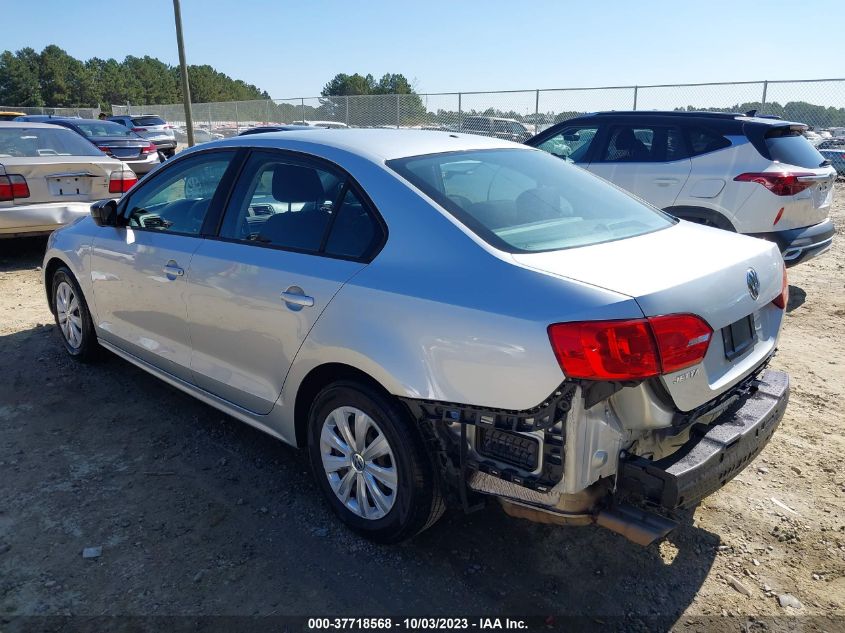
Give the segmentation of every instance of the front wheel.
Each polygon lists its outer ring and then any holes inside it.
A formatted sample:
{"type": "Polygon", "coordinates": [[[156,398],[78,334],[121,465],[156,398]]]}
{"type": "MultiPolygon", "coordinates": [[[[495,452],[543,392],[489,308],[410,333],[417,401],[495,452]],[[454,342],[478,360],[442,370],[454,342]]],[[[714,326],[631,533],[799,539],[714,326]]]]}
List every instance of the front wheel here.
{"type": "Polygon", "coordinates": [[[431,461],[425,451],[422,439],[408,413],[395,401],[362,383],[343,381],[329,385],[320,392],[312,405],[309,416],[309,456],[313,472],[323,493],[335,514],[348,526],[363,536],[379,542],[392,543],[408,539],[432,525],[442,514],[445,506],[431,461]]]}
{"type": "Polygon", "coordinates": [[[62,267],[53,274],[51,299],[54,316],[62,341],[67,352],[72,358],[84,362],[89,362],[94,360],[98,357],[100,350],[93,324],[87,304],[76,280],[68,268],[62,267]]]}

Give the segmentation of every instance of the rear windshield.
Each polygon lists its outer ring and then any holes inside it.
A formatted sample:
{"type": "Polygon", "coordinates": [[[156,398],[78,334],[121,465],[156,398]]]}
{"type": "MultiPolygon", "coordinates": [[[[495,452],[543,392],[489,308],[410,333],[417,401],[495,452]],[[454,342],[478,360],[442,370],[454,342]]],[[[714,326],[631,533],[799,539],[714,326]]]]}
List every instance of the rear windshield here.
{"type": "Polygon", "coordinates": [[[783,129],[785,130],[773,130],[766,134],[765,143],[772,160],[788,165],[812,169],[820,167],[824,164],[825,159],[813,145],[798,130],[783,129]]]}
{"type": "Polygon", "coordinates": [[[124,126],[110,121],[88,121],[84,122],[75,122],[76,126],[80,128],[85,136],[94,138],[99,137],[119,137],[138,138],[136,134],[124,126]]]}
{"type": "Polygon", "coordinates": [[[159,117],[155,116],[145,116],[141,117],[137,117],[132,119],[133,124],[136,126],[153,126],[166,125],[165,121],[159,117]]]}
{"type": "Polygon", "coordinates": [[[4,156],[21,157],[64,156],[96,156],[103,157],[103,153],[91,143],[75,132],[68,129],[59,127],[43,128],[8,128],[0,127],[0,161],[4,156]]]}
{"type": "Polygon", "coordinates": [[[671,226],[674,222],[669,216],[644,204],[623,191],[577,167],[566,163],[545,152],[522,149],[495,149],[439,154],[393,160],[387,164],[495,248],[513,253],[547,251],[589,245],[641,235],[671,226]]]}

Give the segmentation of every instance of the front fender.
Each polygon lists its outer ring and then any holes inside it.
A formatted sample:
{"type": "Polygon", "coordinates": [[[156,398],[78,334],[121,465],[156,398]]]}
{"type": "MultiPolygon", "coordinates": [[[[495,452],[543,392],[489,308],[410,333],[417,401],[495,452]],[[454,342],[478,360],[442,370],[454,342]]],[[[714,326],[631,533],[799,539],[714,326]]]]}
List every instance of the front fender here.
{"type": "Polygon", "coordinates": [[[76,223],[55,231],[49,236],[42,267],[42,277],[48,305],[52,311],[51,293],[52,275],[59,266],[65,266],[72,272],[80,286],[93,319],[97,320],[96,308],[93,295],[90,270],[90,256],[93,239],[93,229],[97,228],[88,217],[76,223]]]}

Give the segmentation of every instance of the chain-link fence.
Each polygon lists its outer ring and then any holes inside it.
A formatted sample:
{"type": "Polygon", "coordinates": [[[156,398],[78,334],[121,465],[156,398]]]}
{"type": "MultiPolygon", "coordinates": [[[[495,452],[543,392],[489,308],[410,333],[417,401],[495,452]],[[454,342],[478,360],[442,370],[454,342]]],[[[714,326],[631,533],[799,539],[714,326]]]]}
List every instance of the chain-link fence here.
{"type": "MultiPolygon", "coordinates": [[[[92,119],[97,118],[100,112],[100,108],[90,108],[58,107],[54,108],[44,107],[36,107],[4,106],[0,105],[0,112],[18,112],[24,115],[46,115],[66,117],[78,117],[92,119]]],[[[180,115],[184,118],[184,114],[180,115]]]]}
{"type": "MultiPolygon", "coordinates": [[[[611,110],[700,110],[743,112],[756,110],[758,114],[779,116],[785,119],[802,122],[817,130],[845,127],[845,79],[774,81],[551,89],[545,90],[319,97],[192,104],[195,129],[205,131],[204,137],[231,136],[248,127],[286,123],[302,123],[341,127],[436,129],[480,133],[521,140],[558,122],[588,112],[611,110]]],[[[179,128],[185,128],[183,104],[159,105],[126,105],[112,105],[113,114],[156,114],[179,128]]]]}

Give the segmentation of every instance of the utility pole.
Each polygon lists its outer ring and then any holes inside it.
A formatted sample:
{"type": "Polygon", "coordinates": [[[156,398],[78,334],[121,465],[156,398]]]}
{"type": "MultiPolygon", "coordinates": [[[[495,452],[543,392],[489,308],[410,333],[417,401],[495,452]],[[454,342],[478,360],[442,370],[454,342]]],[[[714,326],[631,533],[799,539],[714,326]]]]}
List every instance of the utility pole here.
{"type": "Polygon", "coordinates": [[[183,96],[186,121],[186,128],[189,148],[194,145],[193,121],[191,105],[191,100],[183,37],[181,15],[180,0],[173,0],[176,29],[178,50],[180,65],[182,90],[183,96]]]}

